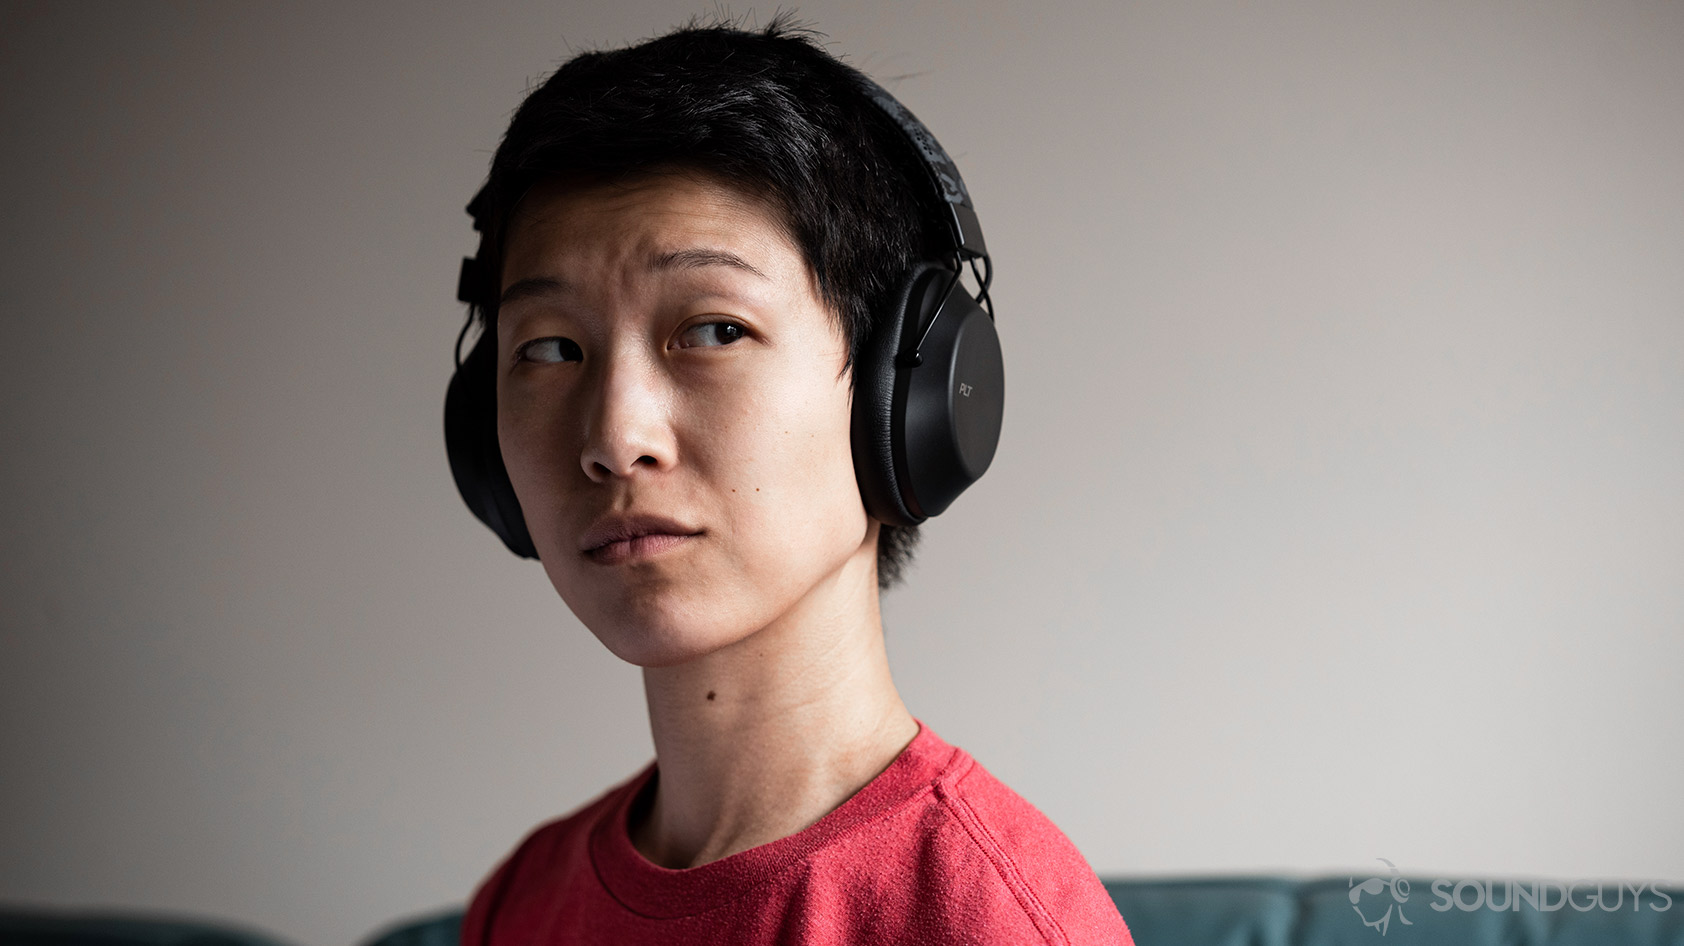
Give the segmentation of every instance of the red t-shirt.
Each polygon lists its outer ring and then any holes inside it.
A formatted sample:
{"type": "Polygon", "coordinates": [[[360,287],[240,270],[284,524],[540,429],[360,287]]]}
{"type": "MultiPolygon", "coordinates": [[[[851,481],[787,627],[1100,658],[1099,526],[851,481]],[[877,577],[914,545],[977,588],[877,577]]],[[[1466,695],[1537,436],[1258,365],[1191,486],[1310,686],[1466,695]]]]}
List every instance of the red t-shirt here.
{"type": "Polygon", "coordinates": [[[537,828],[478,889],[464,920],[462,946],[559,946],[563,944],[890,944],[1129,944],[1133,940],[1107,892],[1078,850],[1048,818],[992,776],[967,753],[945,743],[920,721],[918,734],[889,767],[834,811],[799,833],[697,867],[675,871],[655,865],[634,849],[628,833],[629,814],[648,810],[656,763],[575,813],[537,828]]]}

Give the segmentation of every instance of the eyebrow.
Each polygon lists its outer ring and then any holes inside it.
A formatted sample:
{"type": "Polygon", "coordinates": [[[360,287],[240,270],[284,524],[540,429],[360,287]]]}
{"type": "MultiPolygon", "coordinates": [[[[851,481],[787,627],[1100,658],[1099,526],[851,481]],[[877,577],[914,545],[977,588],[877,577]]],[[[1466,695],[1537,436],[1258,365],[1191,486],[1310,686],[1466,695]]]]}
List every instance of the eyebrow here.
{"type": "Polygon", "coordinates": [[[769,279],[766,275],[738,255],[725,250],[712,248],[690,248],[656,255],[650,259],[650,267],[655,270],[700,268],[710,266],[725,266],[742,270],[762,279],[769,279]]]}
{"type": "MultiPolygon", "coordinates": [[[[717,248],[688,248],[654,255],[650,259],[648,265],[651,270],[691,269],[713,266],[724,266],[744,271],[764,280],[770,280],[765,274],[737,254],[717,248]]],[[[520,300],[570,292],[575,288],[569,281],[551,276],[522,278],[513,283],[500,295],[499,308],[520,300]]]]}
{"type": "Polygon", "coordinates": [[[499,308],[506,306],[512,302],[530,298],[563,293],[571,289],[571,284],[564,280],[553,277],[530,277],[518,280],[510,285],[502,294],[499,300],[499,308]]]}

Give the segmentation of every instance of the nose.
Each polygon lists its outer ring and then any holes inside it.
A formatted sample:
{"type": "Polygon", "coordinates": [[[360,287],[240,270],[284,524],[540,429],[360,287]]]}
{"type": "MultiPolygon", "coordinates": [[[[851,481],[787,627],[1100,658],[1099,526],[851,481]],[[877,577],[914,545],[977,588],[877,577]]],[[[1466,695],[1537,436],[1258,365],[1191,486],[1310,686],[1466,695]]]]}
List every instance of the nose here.
{"type": "Polygon", "coordinates": [[[594,398],[586,419],[586,434],[579,459],[586,475],[594,482],[605,483],[615,478],[652,473],[670,468],[675,458],[675,446],[669,413],[670,395],[664,388],[659,370],[632,357],[609,357],[600,363],[594,398]]]}

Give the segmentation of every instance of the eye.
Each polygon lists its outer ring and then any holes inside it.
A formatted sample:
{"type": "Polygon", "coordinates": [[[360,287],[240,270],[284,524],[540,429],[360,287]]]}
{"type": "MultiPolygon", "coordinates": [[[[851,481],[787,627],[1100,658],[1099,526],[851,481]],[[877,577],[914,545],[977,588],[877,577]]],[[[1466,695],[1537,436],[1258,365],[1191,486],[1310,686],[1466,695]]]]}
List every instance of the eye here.
{"type": "Polygon", "coordinates": [[[523,342],[516,350],[516,359],[523,362],[546,363],[557,363],[582,360],[582,350],[572,339],[559,337],[546,337],[523,342]]]}
{"type": "Polygon", "coordinates": [[[715,347],[729,344],[746,336],[743,326],[733,322],[722,322],[697,324],[687,329],[681,334],[679,347],[715,347]]]}

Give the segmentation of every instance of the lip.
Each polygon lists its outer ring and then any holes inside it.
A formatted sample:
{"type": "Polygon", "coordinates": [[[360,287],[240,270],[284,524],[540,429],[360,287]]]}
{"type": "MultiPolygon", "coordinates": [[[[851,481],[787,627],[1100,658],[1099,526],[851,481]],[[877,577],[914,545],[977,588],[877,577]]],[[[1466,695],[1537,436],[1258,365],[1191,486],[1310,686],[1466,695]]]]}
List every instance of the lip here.
{"type": "Polygon", "coordinates": [[[581,553],[595,561],[613,563],[657,553],[685,543],[688,539],[701,534],[701,530],[686,525],[668,517],[650,514],[609,514],[598,519],[587,529],[580,541],[581,553]]]}

